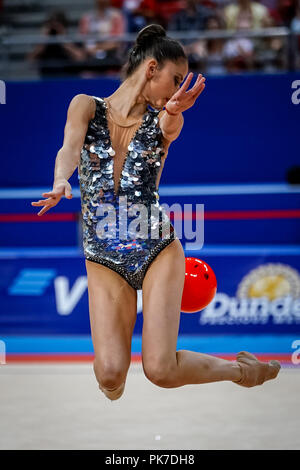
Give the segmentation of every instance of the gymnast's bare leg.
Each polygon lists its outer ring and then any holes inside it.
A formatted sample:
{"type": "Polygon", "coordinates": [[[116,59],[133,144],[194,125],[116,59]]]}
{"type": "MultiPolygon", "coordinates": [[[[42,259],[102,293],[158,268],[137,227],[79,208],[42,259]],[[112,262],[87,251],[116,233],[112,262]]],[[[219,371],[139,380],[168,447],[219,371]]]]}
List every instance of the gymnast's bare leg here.
{"type": "Polygon", "coordinates": [[[200,384],[227,380],[234,381],[245,387],[251,387],[255,385],[260,385],[265,381],[276,377],[280,368],[278,361],[272,361],[268,364],[257,360],[252,354],[242,351],[237,356],[237,361],[231,361],[202,353],[185,350],[176,351],[176,347],[179,328],[181,300],[183,290],[185,274],[185,257],[183,248],[178,238],[169,245],[156,257],[146,273],[143,284],[143,321],[142,344],[142,361],[145,374],[150,381],[159,386],[167,388],[178,387],[188,384],[200,384]]]}
{"type": "Polygon", "coordinates": [[[121,397],[124,390],[127,374],[131,360],[131,341],[137,313],[137,291],[130,286],[119,274],[103,265],[85,259],[87,273],[89,305],[91,332],[95,355],[94,366],[95,375],[99,385],[100,390],[111,400],[115,400],[121,397]]]}

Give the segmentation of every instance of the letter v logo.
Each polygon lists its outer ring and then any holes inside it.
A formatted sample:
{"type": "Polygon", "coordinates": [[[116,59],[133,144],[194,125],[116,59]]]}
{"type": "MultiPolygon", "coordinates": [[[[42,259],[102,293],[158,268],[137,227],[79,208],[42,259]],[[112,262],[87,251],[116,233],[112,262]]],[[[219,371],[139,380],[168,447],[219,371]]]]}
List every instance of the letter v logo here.
{"type": "Polygon", "coordinates": [[[63,315],[69,315],[73,310],[85,291],[87,287],[87,276],[80,276],[76,281],[70,291],[69,286],[69,281],[67,277],[63,276],[57,276],[54,281],[56,304],[58,314],[63,315]]]}

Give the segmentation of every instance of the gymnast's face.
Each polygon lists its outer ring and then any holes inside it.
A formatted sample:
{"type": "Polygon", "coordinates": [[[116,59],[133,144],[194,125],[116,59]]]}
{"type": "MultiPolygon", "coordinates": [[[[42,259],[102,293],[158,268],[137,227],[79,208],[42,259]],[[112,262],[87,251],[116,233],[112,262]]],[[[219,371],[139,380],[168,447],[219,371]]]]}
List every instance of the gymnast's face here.
{"type": "Polygon", "coordinates": [[[188,73],[188,63],[185,59],[178,62],[166,61],[162,69],[159,69],[157,61],[153,58],[152,58],[147,61],[145,70],[147,79],[143,94],[148,104],[157,109],[162,109],[169,100],[179,88],[188,73]]]}

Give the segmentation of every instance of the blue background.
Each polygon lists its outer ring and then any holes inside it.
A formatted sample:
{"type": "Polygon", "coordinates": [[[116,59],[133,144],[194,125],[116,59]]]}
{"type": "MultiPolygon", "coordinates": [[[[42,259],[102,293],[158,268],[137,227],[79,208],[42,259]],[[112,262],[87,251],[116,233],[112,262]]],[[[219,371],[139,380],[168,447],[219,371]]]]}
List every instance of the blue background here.
{"type": "MultiPolygon", "coordinates": [[[[292,103],[292,82],[300,78],[299,72],[290,74],[211,77],[206,78],[206,88],[197,100],[194,106],[184,112],[185,125],[176,142],[171,144],[161,183],[175,184],[232,183],[284,181],[286,172],[292,165],[299,164],[299,138],[300,106],[292,103]]],[[[47,80],[35,82],[7,82],[7,104],[0,106],[0,124],[3,136],[1,140],[2,152],[2,171],[0,175],[0,187],[51,186],[53,181],[53,164],[57,153],[63,143],[64,129],[69,103],[76,94],[83,93],[102,97],[111,95],[119,85],[119,79],[71,79],[67,80],[47,80]]],[[[70,182],[78,184],[75,173],[70,182]]]]}
{"type": "MultiPolygon", "coordinates": [[[[292,82],[300,78],[299,73],[292,74],[207,77],[205,90],[193,107],[184,113],[185,124],[179,138],[171,144],[161,180],[159,193],[161,203],[190,203],[194,212],[197,204],[203,204],[206,217],[204,227],[204,248],[185,254],[205,260],[215,271],[218,282],[218,293],[235,299],[239,284],[250,271],[270,263],[279,263],[300,273],[300,215],[282,216],[284,210],[300,211],[300,187],[286,184],[286,174],[292,165],[300,165],[299,150],[300,105],[292,104],[292,82]],[[244,215],[238,219],[213,216],[218,212],[227,213],[241,210],[244,215]],[[247,211],[261,211],[262,217],[250,216],[247,211]],[[270,211],[283,211],[279,216],[272,216],[270,211]]],[[[80,199],[76,169],[70,180],[74,196],[72,200],[63,199],[50,213],[56,215],[61,213],[74,214],[73,220],[61,222],[37,219],[25,222],[2,221],[0,233],[0,339],[5,340],[9,352],[90,351],[91,346],[87,291],[84,292],[70,314],[62,315],[57,311],[55,285],[55,279],[61,275],[67,280],[70,290],[78,278],[86,275],[80,235],[80,199]],[[62,342],[68,337],[75,340],[62,346],[62,342]],[[56,338],[56,347],[46,338],[56,338]],[[17,341],[16,337],[23,338],[23,344],[17,341]]],[[[114,79],[69,79],[32,82],[7,82],[6,105],[0,106],[2,169],[0,173],[0,215],[36,215],[37,211],[30,203],[41,198],[41,193],[52,187],[55,157],[62,145],[68,106],[72,98],[79,93],[108,97],[121,83],[114,79]]],[[[181,314],[178,347],[197,348],[205,352],[232,351],[249,348],[253,352],[291,352],[291,340],[300,336],[299,318],[291,313],[278,324],[270,314],[267,323],[234,323],[200,324],[203,311],[195,314],[181,314]]],[[[133,351],[139,353],[143,318],[139,310],[134,332],[133,351]]],[[[188,241],[182,238],[183,247],[188,241]]]]}

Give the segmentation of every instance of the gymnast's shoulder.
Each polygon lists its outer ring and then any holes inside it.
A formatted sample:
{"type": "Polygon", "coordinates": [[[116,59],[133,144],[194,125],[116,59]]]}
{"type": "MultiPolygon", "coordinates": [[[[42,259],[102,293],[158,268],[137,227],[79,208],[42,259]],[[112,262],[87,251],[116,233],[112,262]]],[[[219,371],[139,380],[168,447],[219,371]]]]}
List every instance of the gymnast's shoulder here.
{"type": "Polygon", "coordinates": [[[94,117],[96,109],[96,105],[94,97],[86,94],[81,93],[76,95],[71,99],[71,100],[69,104],[68,113],[75,115],[73,114],[79,114],[83,117],[84,117],[88,120],[92,119],[94,117]]]}

